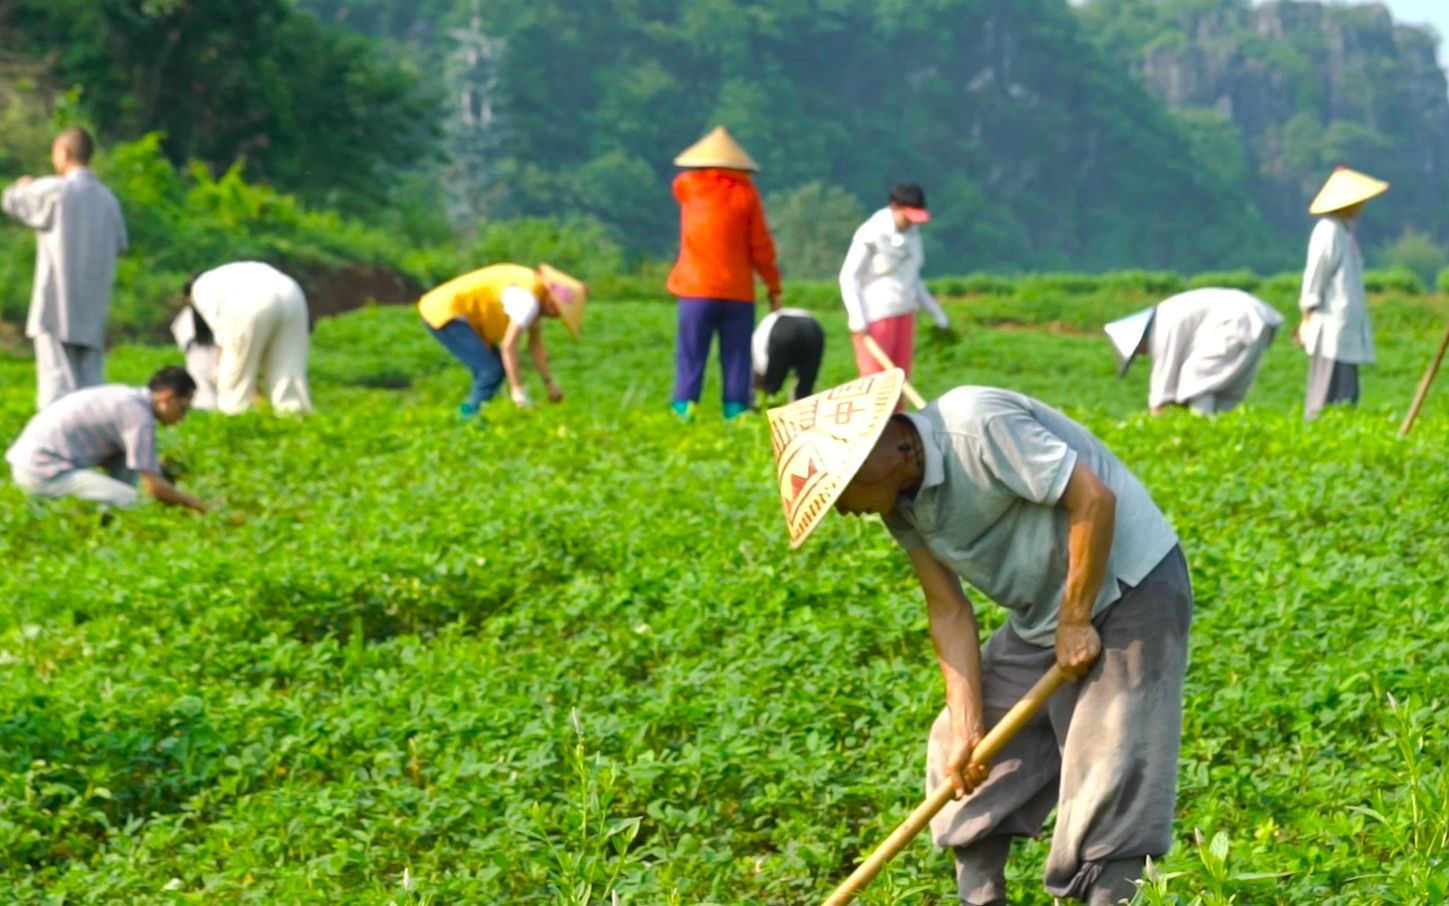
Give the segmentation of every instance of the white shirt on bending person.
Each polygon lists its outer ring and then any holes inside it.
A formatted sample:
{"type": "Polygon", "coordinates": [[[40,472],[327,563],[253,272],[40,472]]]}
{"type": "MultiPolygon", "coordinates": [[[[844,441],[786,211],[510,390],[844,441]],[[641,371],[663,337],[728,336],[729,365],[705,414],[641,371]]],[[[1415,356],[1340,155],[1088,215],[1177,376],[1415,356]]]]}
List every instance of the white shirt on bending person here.
{"type": "Polygon", "coordinates": [[[1263,353],[1284,318],[1275,309],[1245,291],[1223,288],[1201,288],[1174,295],[1156,306],[1149,331],[1148,348],[1152,363],[1148,404],[1155,410],[1168,405],[1190,405],[1206,414],[1231,409],[1245,398],[1263,353]]]}
{"type": "Polygon", "coordinates": [[[309,315],[304,293],[295,280],[268,264],[251,260],[222,265],[197,276],[189,288],[190,304],[211,329],[219,352],[216,368],[217,408],[224,413],[235,414],[248,409],[260,392],[268,396],[276,413],[304,413],[312,410],[306,376],[309,344],[309,315]]]}

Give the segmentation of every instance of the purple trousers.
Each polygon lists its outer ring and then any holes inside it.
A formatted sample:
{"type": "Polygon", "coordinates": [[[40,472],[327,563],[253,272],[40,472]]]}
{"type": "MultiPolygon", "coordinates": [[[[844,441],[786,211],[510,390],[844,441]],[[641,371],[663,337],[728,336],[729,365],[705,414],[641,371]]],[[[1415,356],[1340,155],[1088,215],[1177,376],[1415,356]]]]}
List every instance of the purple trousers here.
{"type": "Polygon", "coordinates": [[[676,358],[676,375],[673,393],[673,402],[691,401],[698,402],[702,389],[712,336],[718,333],[723,380],[723,402],[749,406],[752,396],[751,339],[754,326],[755,302],[681,297],[678,302],[678,332],[676,358]]]}

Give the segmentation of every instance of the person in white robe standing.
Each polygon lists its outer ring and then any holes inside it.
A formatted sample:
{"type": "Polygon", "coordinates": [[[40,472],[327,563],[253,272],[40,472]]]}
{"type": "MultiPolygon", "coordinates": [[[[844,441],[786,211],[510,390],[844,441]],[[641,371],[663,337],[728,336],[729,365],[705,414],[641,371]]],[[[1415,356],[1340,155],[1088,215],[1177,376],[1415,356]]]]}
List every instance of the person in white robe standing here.
{"type": "Polygon", "coordinates": [[[197,320],[205,323],[214,336],[219,353],[215,379],[218,410],[232,415],[248,410],[259,393],[260,381],[265,380],[265,391],[276,413],[302,414],[311,410],[307,379],[309,339],[308,309],[302,288],[291,277],[263,262],[245,261],[223,265],[198,275],[186,289],[197,320]]]}
{"type": "Polygon", "coordinates": [[[1366,202],[1386,192],[1389,184],[1345,167],[1339,167],[1329,178],[1308,210],[1320,218],[1310,240],[1299,305],[1303,316],[1293,338],[1310,357],[1304,414],[1305,419],[1315,419],[1326,405],[1340,403],[1355,405],[1359,398],[1358,366],[1374,362],[1374,347],[1363,275],[1363,261],[1355,231],[1356,220],[1366,202]]]}
{"type": "Polygon", "coordinates": [[[1183,406],[1205,416],[1228,411],[1242,403],[1254,381],[1263,356],[1285,318],[1268,304],[1245,291],[1223,288],[1200,288],[1177,294],[1150,308],[1105,325],[1119,358],[1119,376],[1124,376],[1136,356],[1146,352],[1152,361],[1148,406],[1156,416],[1171,406],[1183,406]]]}
{"type": "Polygon", "coordinates": [[[22,177],[0,194],[0,210],[37,232],[35,275],[25,333],[34,343],[37,374],[37,408],[41,409],[69,392],[103,383],[106,324],[113,288],[117,257],[127,249],[127,232],[118,200],[88,167],[95,146],[88,132],[73,127],[60,132],[51,145],[51,161],[57,175],[38,178],[22,177]]]}

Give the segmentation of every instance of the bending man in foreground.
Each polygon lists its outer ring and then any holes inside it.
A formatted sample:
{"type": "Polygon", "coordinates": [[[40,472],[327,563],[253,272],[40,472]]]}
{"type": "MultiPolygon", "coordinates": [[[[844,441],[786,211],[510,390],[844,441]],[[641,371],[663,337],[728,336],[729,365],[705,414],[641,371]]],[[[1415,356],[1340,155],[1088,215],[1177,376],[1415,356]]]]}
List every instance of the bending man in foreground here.
{"type": "Polygon", "coordinates": [[[1054,806],[1058,813],[1044,880],[1047,892],[1100,906],[1133,897],[1147,857],[1163,855],[1172,841],[1182,701],[1192,603],[1189,574],[1176,534],[1139,481],[1094,435],[1058,411],[1022,394],[986,387],[958,387],[917,413],[895,415],[905,375],[892,369],[769,412],[781,494],[793,546],[801,545],[832,505],[842,514],[880,513],[920,579],[948,702],[932,729],[927,753],[927,789],[949,777],[960,796],[931,822],[936,844],[954,849],[960,902],[969,906],[1006,903],[1004,870],[1013,837],[1036,835],[1054,806]],[[1054,662],[1078,683],[1060,689],[1040,714],[1014,737],[992,767],[966,769],[973,746],[1054,662]],[[1008,622],[983,645],[962,578],[1009,610],[1008,622]]]}
{"type": "Polygon", "coordinates": [[[138,502],[137,481],[159,502],[205,512],[205,504],[179,490],[163,476],[156,448],[155,424],[174,425],[187,416],[196,384],[183,368],[168,365],[154,374],[145,388],[111,384],[72,392],[35,415],[6,454],[16,484],[27,493],[44,498],[74,497],[124,509],[138,502]],[[94,471],[99,465],[106,473],[94,471]]]}
{"type": "Polygon", "coordinates": [[[1173,295],[1156,306],[1105,325],[1119,358],[1119,377],[1124,376],[1137,355],[1145,352],[1153,359],[1148,402],[1153,415],[1161,414],[1170,406],[1188,407],[1199,414],[1208,415],[1229,411],[1243,402],[1256,376],[1264,354],[1285,318],[1274,309],[1245,291],[1222,288],[1201,288],[1173,295]]]}

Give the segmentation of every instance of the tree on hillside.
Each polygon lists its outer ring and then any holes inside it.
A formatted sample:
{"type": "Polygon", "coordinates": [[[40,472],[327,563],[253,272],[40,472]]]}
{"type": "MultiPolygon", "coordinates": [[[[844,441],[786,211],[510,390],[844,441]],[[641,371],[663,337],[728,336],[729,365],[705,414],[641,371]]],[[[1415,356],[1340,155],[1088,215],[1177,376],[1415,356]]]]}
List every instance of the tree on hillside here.
{"type": "Polygon", "coordinates": [[[766,214],[774,236],[783,273],[790,279],[832,279],[837,276],[854,232],[866,216],[864,208],[856,198],[838,187],[812,181],[795,189],[770,194],[765,201],[766,214]]]}
{"type": "Polygon", "coordinates": [[[354,33],[322,24],[281,0],[12,0],[0,9],[0,30],[25,35],[25,44],[49,62],[58,81],[80,87],[83,106],[105,139],[128,138],[152,131],[164,133],[166,154],[176,163],[197,158],[219,172],[241,157],[251,177],[265,179],[311,200],[354,208],[385,199],[389,173],[416,165],[433,154],[436,130],[432,98],[418,77],[354,33]]]}

